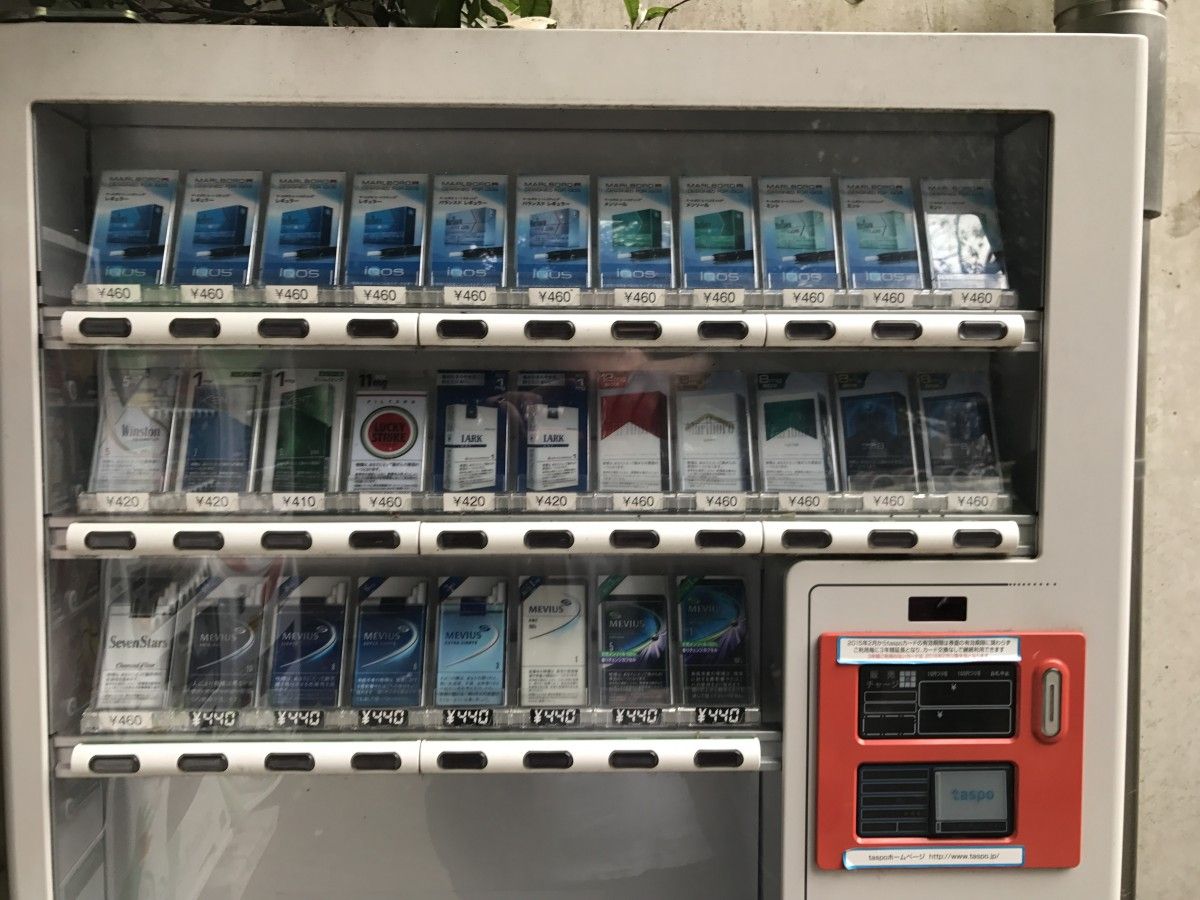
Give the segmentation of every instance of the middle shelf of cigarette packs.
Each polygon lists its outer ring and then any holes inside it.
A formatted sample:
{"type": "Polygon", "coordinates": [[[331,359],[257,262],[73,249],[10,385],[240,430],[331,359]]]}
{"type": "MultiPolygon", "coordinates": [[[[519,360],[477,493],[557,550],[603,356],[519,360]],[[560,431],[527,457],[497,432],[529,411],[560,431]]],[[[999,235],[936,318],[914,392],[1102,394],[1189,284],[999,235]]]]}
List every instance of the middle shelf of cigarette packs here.
{"type": "MultiPolygon", "coordinates": [[[[99,578],[63,569],[53,575],[59,586],[100,582],[99,590],[66,591],[56,603],[62,616],[74,616],[73,660],[60,660],[75,672],[69,706],[87,707],[78,726],[82,733],[208,733],[496,729],[756,727],[763,722],[759,697],[760,579],[756,566],[659,567],[650,574],[630,574],[627,566],[595,563],[549,574],[484,575],[469,566],[455,574],[364,574],[350,565],[337,574],[300,574],[275,560],[256,565],[147,565],[112,561],[100,564],[99,578]],[[95,658],[93,683],[87,683],[90,658],[95,658]]],[[[71,711],[64,708],[62,727],[70,732],[71,711]]],[[[65,634],[53,646],[64,648],[65,634]]]]}
{"type": "Polygon", "coordinates": [[[398,353],[384,349],[116,351],[77,348],[46,352],[48,427],[57,439],[46,443],[52,515],[397,515],[665,513],[738,515],[992,513],[1035,511],[1040,354],[997,351],[913,351],[880,359],[879,353],[753,350],[680,353],[570,350],[526,354],[518,363],[506,351],[469,349],[398,353]]]}

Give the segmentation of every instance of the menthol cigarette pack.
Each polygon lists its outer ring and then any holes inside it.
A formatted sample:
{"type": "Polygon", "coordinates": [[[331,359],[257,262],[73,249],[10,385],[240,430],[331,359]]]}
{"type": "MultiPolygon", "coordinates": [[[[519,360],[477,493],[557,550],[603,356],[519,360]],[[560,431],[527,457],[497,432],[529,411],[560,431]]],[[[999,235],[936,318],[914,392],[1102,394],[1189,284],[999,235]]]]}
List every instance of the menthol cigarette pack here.
{"type": "Polygon", "coordinates": [[[758,181],[763,280],[767,289],[836,289],[841,287],[835,208],[831,180],[827,178],[799,178],[765,177],[758,181]]]}
{"type": "Polygon", "coordinates": [[[679,178],[682,286],[689,288],[755,288],[757,284],[757,264],[753,182],[750,177],[728,176],[679,178]]]}
{"type": "Polygon", "coordinates": [[[918,238],[915,209],[911,182],[904,178],[841,178],[838,184],[848,287],[878,289],[921,289],[924,285],[923,268],[918,238]]]}

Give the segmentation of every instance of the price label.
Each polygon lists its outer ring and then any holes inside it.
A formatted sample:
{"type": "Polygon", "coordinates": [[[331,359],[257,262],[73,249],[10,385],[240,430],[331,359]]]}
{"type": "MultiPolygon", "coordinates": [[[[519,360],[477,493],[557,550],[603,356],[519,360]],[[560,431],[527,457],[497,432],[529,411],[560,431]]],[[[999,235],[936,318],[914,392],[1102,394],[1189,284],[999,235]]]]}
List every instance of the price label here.
{"type": "Polygon", "coordinates": [[[707,308],[739,308],[745,306],[745,290],[741,288],[708,288],[695,290],[693,294],[693,306],[707,308]]]}
{"type": "Polygon", "coordinates": [[[538,492],[526,494],[526,510],[542,512],[572,512],[576,510],[577,506],[578,495],[570,492],[538,492]]]}
{"type": "Polygon", "coordinates": [[[201,730],[229,730],[238,728],[240,718],[238,710],[188,710],[188,722],[191,728],[201,730]]]}
{"type": "Polygon", "coordinates": [[[230,286],[218,285],[179,285],[180,300],[185,303],[208,304],[223,304],[233,302],[234,287],[230,286]]]}
{"type": "Polygon", "coordinates": [[[498,295],[497,288],[493,286],[445,286],[443,290],[443,302],[445,306],[488,307],[494,307],[498,305],[498,295]]]}
{"type": "Polygon", "coordinates": [[[988,513],[998,511],[1000,503],[1000,495],[992,493],[953,492],[948,494],[947,512],[966,513],[988,513]]]}
{"type": "Polygon", "coordinates": [[[863,302],[865,307],[879,309],[905,309],[912,308],[915,304],[915,297],[916,291],[912,289],[865,289],[863,293],[863,302]]]}
{"type": "Polygon", "coordinates": [[[358,714],[358,726],[369,728],[397,728],[407,725],[408,719],[408,709],[359,709],[358,714]]]}
{"type": "Polygon", "coordinates": [[[632,308],[658,308],[666,306],[666,290],[657,288],[617,288],[614,292],[615,305],[619,307],[632,308]]]}
{"type": "Polygon", "coordinates": [[[712,493],[702,492],[696,494],[696,509],[700,512],[744,512],[746,508],[746,495],[742,493],[712,493]]]}
{"type": "Polygon", "coordinates": [[[991,289],[956,289],[951,292],[951,304],[952,308],[969,309],[999,309],[1002,305],[1003,291],[991,289]]]}
{"type": "Polygon", "coordinates": [[[798,513],[805,512],[815,513],[829,511],[829,494],[815,493],[780,493],[779,498],[779,507],[781,511],[798,513]]]}
{"type": "Polygon", "coordinates": [[[528,294],[530,307],[557,307],[561,308],[578,307],[582,306],[582,294],[580,288],[530,288],[528,294]]]}
{"type": "Polygon", "coordinates": [[[100,729],[106,731],[118,731],[141,732],[153,730],[156,723],[151,713],[139,711],[98,711],[97,716],[97,724],[100,729]]]}
{"type": "Polygon", "coordinates": [[[494,711],[490,708],[465,708],[461,709],[443,709],[443,725],[450,727],[491,727],[494,723],[494,711]]]}
{"type": "Polygon", "coordinates": [[[360,512],[391,513],[409,512],[413,510],[413,499],[411,494],[401,493],[359,493],[358,498],[358,507],[360,512]]]}
{"type": "Polygon", "coordinates": [[[405,305],[407,301],[406,288],[402,286],[355,285],[353,289],[354,293],[354,304],[359,305],[405,305]]]}
{"type": "Polygon", "coordinates": [[[896,513],[911,512],[914,507],[914,498],[912,494],[904,492],[877,491],[864,493],[863,498],[864,509],[868,511],[896,513]]]}
{"type": "Polygon", "coordinates": [[[745,709],[740,707],[698,707],[695,711],[695,723],[699,725],[741,725],[745,720],[745,709]]]}
{"type": "Polygon", "coordinates": [[[123,285],[90,284],[86,286],[86,303],[139,303],[142,299],[142,286],[135,284],[123,285]]]}
{"type": "Polygon", "coordinates": [[[534,727],[571,727],[579,724],[581,716],[579,708],[530,708],[529,713],[529,724],[534,727]]]}
{"type": "Polygon", "coordinates": [[[443,495],[443,512],[491,512],[495,510],[496,502],[496,495],[492,493],[448,493],[443,495]]]}
{"type": "Polygon", "coordinates": [[[611,712],[612,724],[619,726],[652,726],[660,724],[663,718],[661,708],[614,708],[611,712]]]}
{"type": "Polygon", "coordinates": [[[832,308],[834,304],[834,291],[826,289],[790,289],[782,292],[782,304],[784,308],[832,308]]]}
{"type": "Polygon", "coordinates": [[[285,285],[281,286],[267,286],[263,289],[267,302],[282,304],[315,304],[319,302],[319,291],[316,286],[306,285],[285,285]]]}
{"type": "Polygon", "coordinates": [[[665,499],[663,493],[615,493],[613,497],[614,510],[632,512],[645,512],[660,511],[665,508],[665,499]]]}
{"type": "Polygon", "coordinates": [[[99,512],[116,513],[141,513],[149,510],[150,502],[150,493],[142,493],[98,492],[94,495],[96,508],[99,512]]]}
{"type": "Polygon", "coordinates": [[[276,512],[323,512],[326,508],[326,495],[322,493],[313,493],[286,492],[272,494],[272,509],[276,512]]]}
{"type": "Polygon", "coordinates": [[[240,507],[240,497],[238,493],[216,492],[190,492],[185,494],[185,503],[186,511],[190,513],[213,513],[236,512],[240,507]]]}
{"type": "Polygon", "coordinates": [[[279,728],[314,729],[319,729],[324,725],[324,710],[276,710],[274,716],[275,726],[279,728]]]}

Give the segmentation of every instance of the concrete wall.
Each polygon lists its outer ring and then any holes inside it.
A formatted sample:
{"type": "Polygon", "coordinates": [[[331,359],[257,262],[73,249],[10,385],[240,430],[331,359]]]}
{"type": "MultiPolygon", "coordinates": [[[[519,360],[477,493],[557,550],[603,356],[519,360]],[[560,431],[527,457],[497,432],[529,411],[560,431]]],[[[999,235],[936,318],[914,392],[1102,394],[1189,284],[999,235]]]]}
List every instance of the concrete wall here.
{"type": "MultiPolygon", "coordinates": [[[[1200,2],[1175,0],[1171,5],[1165,216],[1152,224],[1151,303],[1147,324],[1149,346],[1146,409],[1146,500],[1143,599],[1141,776],[1139,818],[1138,897],[1148,900],[1189,900],[1200,895],[1200,792],[1195,785],[1200,766],[1200,742],[1192,728],[1200,719],[1200,692],[1188,677],[1200,668],[1200,553],[1200,418],[1193,403],[1200,318],[1200,56],[1200,2]]],[[[864,31],[1052,31],[1053,0],[862,0],[858,4],[842,0],[693,0],[670,18],[669,27],[698,29],[864,31]]],[[[619,0],[556,0],[555,8],[562,27],[622,27],[624,14],[619,0]]]]}

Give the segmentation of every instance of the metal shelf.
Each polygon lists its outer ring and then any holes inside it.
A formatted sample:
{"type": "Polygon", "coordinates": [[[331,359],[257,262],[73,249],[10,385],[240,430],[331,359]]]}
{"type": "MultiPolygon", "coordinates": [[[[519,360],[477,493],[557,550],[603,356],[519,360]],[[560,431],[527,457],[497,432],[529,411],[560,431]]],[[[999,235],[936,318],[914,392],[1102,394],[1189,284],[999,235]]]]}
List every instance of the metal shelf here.
{"type": "Polygon", "coordinates": [[[476,555],[482,552],[511,555],[688,555],[738,555],[783,554],[798,556],[1007,556],[1031,554],[1035,517],[997,514],[966,517],[830,515],[707,518],[691,516],[605,518],[543,517],[509,517],[429,520],[356,517],[344,520],[314,517],[243,519],[208,517],[94,519],[53,516],[49,521],[51,554],[56,558],[222,557],[269,556],[303,557],[476,555]]]}
{"type": "Polygon", "coordinates": [[[780,768],[781,734],[773,731],[683,732],[679,733],[569,733],[533,736],[513,734],[434,736],[418,734],[375,740],[344,738],[282,737],[275,739],[152,739],[139,735],[133,740],[59,738],[54,741],[56,775],[61,778],[154,777],[194,774],[254,775],[294,774],[315,775],[577,773],[713,772],[756,772],[780,768]]]}
{"type": "Polygon", "coordinates": [[[454,347],[544,349],[578,348],[683,349],[777,348],[830,349],[958,349],[1031,350],[1040,345],[1041,315],[1035,312],[928,309],[889,311],[837,309],[801,310],[705,310],[671,308],[654,310],[423,309],[382,310],[378,307],[274,307],[245,308],[180,306],[168,308],[94,306],[44,309],[42,342],[50,349],[78,346],[115,347],[454,347]]]}

